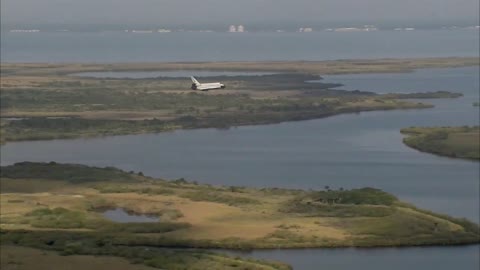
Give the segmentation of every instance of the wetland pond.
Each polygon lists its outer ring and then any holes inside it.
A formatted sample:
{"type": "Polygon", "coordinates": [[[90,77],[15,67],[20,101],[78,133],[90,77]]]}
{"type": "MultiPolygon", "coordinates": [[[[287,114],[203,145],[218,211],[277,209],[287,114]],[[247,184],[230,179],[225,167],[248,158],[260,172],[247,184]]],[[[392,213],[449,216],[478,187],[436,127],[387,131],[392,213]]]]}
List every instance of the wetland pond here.
{"type": "Polygon", "coordinates": [[[102,213],[105,218],[111,221],[117,222],[120,223],[138,223],[153,222],[157,222],[159,221],[159,217],[152,216],[133,213],[127,212],[125,209],[121,208],[114,208],[116,209],[111,209],[107,210],[102,213]]]}

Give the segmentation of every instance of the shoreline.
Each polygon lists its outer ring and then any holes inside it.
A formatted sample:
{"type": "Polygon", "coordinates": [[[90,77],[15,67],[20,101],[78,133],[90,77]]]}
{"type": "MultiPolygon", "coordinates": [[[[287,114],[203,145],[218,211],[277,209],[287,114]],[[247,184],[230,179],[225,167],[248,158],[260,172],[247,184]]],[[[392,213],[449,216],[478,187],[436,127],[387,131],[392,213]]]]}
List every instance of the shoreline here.
{"type": "MultiPolygon", "coordinates": [[[[213,240],[213,242],[209,243],[202,243],[201,238],[199,241],[195,241],[188,243],[189,239],[185,239],[185,243],[179,245],[182,245],[196,247],[202,247],[198,250],[204,251],[202,250],[207,249],[210,251],[229,251],[229,250],[238,252],[247,251],[256,251],[254,250],[263,251],[276,250],[281,249],[286,251],[289,250],[303,250],[307,249],[311,250],[332,249],[363,249],[367,250],[376,249],[399,248],[404,249],[422,247],[420,248],[439,247],[466,246],[477,246],[480,244],[480,240],[477,235],[476,239],[471,239],[455,238],[454,240],[450,239],[438,239],[436,243],[424,243],[421,241],[431,241],[431,239],[413,239],[422,242],[417,244],[407,243],[400,241],[402,243],[392,243],[391,239],[389,244],[387,238],[387,243],[375,243],[371,245],[373,243],[356,243],[356,245],[350,245],[346,244],[344,245],[336,243],[330,243],[324,246],[320,246],[308,242],[303,246],[293,246],[288,247],[289,244],[284,245],[276,243],[270,244],[267,248],[266,245],[255,246],[255,244],[249,243],[243,243],[237,239],[232,239],[234,243],[226,245],[242,246],[237,249],[229,249],[221,248],[221,250],[211,250],[211,245],[216,245],[217,240],[213,240]],[[253,247],[249,246],[253,245],[253,247]]],[[[151,246],[143,244],[136,246],[137,245],[129,246],[127,245],[128,241],[124,243],[116,243],[128,250],[136,248],[153,247],[158,248],[158,243],[163,246],[157,238],[157,243],[151,246]]],[[[306,119],[281,121],[272,123],[261,123],[253,124],[249,123],[245,125],[238,125],[241,126],[247,126],[266,125],[275,124],[294,121],[303,121],[317,119],[321,118],[316,117],[306,119]]],[[[167,132],[179,130],[187,131],[193,129],[203,129],[220,128],[218,127],[193,127],[191,128],[186,128],[164,131],[162,132],[167,132]]],[[[326,116],[320,117],[322,118],[334,116],[344,114],[357,113],[361,113],[358,111],[353,111],[349,112],[342,112],[337,114],[333,114],[326,116]]],[[[168,248],[172,246],[165,245],[165,249],[171,250],[176,248],[168,248]]],[[[77,246],[73,248],[73,254],[75,254],[77,246]]],[[[70,236],[78,237],[75,232],[70,236]]],[[[17,231],[21,235],[26,231],[17,231]]],[[[71,138],[74,139],[81,139],[85,137],[83,137],[71,138]]],[[[182,251],[186,248],[179,248],[178,251],[182,251]]],[[[369,111],[376,111],[379,109],[366,110],[369,111]]],[[[1,229],[3,235],[5,232],[3,228],[1,229]]],[[[138,135],[136,134],[122,134],[125,135],[138,135]]],[[[138,133],[141,134],[153,134],[151,133],[138,133]]],[[[113,135],[107,135],[102,137],[108,137],[113,135]]],[[[51,233],[55,233],[57,231],[51,231],[51,233]]],[[[418,108],[409,108],[412,109],[420,109],[418,108]]],[[[48,232],[44,232],[44,233],[48,235],[48,232]]],[[[131,241],[138,241],[137,239],[133,240],[131,241]]],[[[158,196],[156,195],[149,195],[150,196],[158,196]]],[[[230,254],[231,257],[235,256],[230,254]]],[[[2,196],[6,196],[3,193],[2,196]]],[[[42,235],[40,232],[38,235],[42,235]]],[[[126,237],[125,240],[129,240],[126,237]]],[[[2,246],[4,243],[2,240],[2,246]]],[[[479,224],[475,223],[477,226],[479,224]]],[[[2,234],[2,239],[4,237],[2,234]]],[[[14,234],[17,232],[13,232],[14,234]]]]}
{"type": "Polygon", "coordinates": [[[134,247],[158,247],[247,250],[260,249],[349,248],[353,247],[374,248],[480,244],[479,224],[466,219],[456,218],[422,209],[401,201],[393,195],[374,188],[327,190],[310,190],[216,186],[187,181],[183,179],[167,180],[145,176],[141,173],[127,172],[111,167],[100,168],[76,164],[23,162],[1,167],[3,239],[14,239],[26,231],[32,239],[48,237],[97,239],[110,234],[123,236],[109,240],[114,245],[134,247]],[[119,223],[107,220],[97,209],[120,208],[127,213],[158,216],[161,222],[149,223],[119,223]],[[35,197],[30,196],[33,187],[35,197]],[[404,222],[412,225],[405,228],[404,222]],[[42,196],[38,194],[52,194],[49,196],[42,196]]]}
{"type": "Polygon", "coordinates": [[[478,66],[480,58],[452,58],[359,60],[274,62],[225,62],[191,63],[121,64],[110,65],[102,64],[91,65],[77,64],[62,65],[54,64],[2,64],[2,99],[6,100],[1,112],[3,134],[1,142],[86,138],[138,134],[151,134],[180,129],[215,128],[223,129],[238,126],[259,125],[324,118],[340,114],[402,109],[430,109],[432,105],[401,100],[412,98],[454,98],[462,95],[457,93],[436,91],[422,93],[400,94],[378,94],[371,92],[338,90],[338,85],[325,83],[307,84],[306,80],[316,72],[331,74],[339,72],[343,74],[399,72],[424,68],[478,66]],[[224,79],[233,86],[224,91],[214,91],[199,93],[183,89],[186,80],[175,78],[166,80],[150,79],[113,79],[72,77],[67,74],[84,71],[161,69],[168,70],[189,69],[193,68],[204,70],[282,71],[291,72],[288,76],[280,74],[259,78],[255,76],[242,76],[224,79]],[[17,125],[26,121],[9,121],[4,118],[23,118],[43,120],[51,129],[44,128],[34,121],[25,126],[17,125]],[[62,121],[61,117],[70,117],[69,131],[59,129],[62,121]],[[100,103],[87,95],[97,95],[100,103]],[[34,103],[24,97],[29,95],[34,103]]]}
{"type": "Polygon", "coordinates": [[[27,72],[22,74],[44,74],[44,71],[50,72],[55,71],[57,75],[67,75],[75,73],[87,72],[118,71],[150,71],[187,70],[224,71],[250,71],[293,72],[311,74],[333,75],[346,74],[385,73],[400,73],[411,72],[417,69],[436,68],[449,68],[475,66],[480,66],[480,57],[476,56],[466,57],[454,57],[402,58],[347,59],[312,61],[247,61],[191,62],[128,62],[98,63],[78,63],[74,62],[54,63],[0,62],[2,69],[21,68],[42,68],[43,70],[39,72],[27,72]]]}
{"type": "Polygon", "coordinates": [[[170,129],[158,132],[135,132],[119,134],[104,135],[100,134],[67,136],[63,135],[59,136],[53,136],[50,138],[30,138],[14,140],[10,140],[5,142],[1,141],[0,146],[9,144],[10,143],[33,142],[40,141],[65,140],[87,139],[106,138],[120,136],[151,135],[180,131],[198,130],[205,129],[210,129],[227,130],[238,127],[259,126],[272,125],[295,122],[318,120],[343,115],[358,114],[362,113],[373,112],[404,110],[419,110],[432,108],[433,106],[421,103],[423,104],[421,106],[408,108],[389,108],[371,109],[356,111],[356,110],[327,114],[320,116],[316,116],[294,119],[296,120],[287,120],[289,119],[274,121],[248,122],[244,123],[240,123],[230,126],[225,127],[214,126],[182,127],[170,129]]]}
{"type": "Polygon", "coordinates": [[[448,158],[474,161],[480,161],[480,152],[479,148],[480,130],[480,126],[464,127],[413,127],[401,129],[400,133],[405,136],[402,141],[407,146],[420,152],[448,158]]]}

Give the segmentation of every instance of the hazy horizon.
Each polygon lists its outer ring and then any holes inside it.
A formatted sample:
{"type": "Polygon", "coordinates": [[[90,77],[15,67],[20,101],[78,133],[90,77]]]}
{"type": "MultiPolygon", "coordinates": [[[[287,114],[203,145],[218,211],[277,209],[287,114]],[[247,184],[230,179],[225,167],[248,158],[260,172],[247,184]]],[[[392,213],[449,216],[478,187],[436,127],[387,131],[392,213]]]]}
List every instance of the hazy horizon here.
{"type": "Polygon", "coordinates": [[[477,0],[407,0],[403,1],[383,0],[300,0],[296,1],[278,0],[246,0],[242,1],[224,0],[206,0],[201,2],[189,0],[170,1],[166,0],[139,0],[135,1],[117,0],[87,0],[83,1],[67,0],[1,0],[1,18],[2,26],[17,25],[68,25],[85,26],[92,25],[151,26],[184,27],[219,27],[231,24],[243,24],[252,27],[282,27],[306,24],[314,26],[346,26],[358,24],[403,25],[437,25],[468,24],[477,25],[479,18],[478,10],[480,5],[477,0]]]}

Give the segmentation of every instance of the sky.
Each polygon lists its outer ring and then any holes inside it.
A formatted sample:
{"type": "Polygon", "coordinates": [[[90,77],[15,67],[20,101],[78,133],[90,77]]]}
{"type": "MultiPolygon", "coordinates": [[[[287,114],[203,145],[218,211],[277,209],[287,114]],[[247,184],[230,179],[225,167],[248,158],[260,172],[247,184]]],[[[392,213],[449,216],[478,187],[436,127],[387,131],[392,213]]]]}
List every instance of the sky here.
{"type": "Polygon", "coordinates": [[[290,22],[406,22],[412,21],[429,22],[467,21],[474,24],[478,22],[479,0],[1,0],[1,24],[152,24],[183,25],[220,23],[227,24],[231,23],[236,24],[290,22]]]}

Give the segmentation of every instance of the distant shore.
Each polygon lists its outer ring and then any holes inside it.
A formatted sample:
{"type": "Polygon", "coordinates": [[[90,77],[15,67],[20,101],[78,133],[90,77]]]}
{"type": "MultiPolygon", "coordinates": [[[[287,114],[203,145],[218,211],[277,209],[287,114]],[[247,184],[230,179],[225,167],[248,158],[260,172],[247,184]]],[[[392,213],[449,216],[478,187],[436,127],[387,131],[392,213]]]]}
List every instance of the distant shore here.
{"type": "Polygon", "coordinates": [[[203,62],[126,63],[90,64],[67,63],[63,64],[35,63],[1,63],[2,72],[8,73],[13,72],[17,75],[32,75],[53,74],[62,75],[83,72],[108,71],[142,71],[175,70],[200,70],[243,71],[264,71],[291,72],[326,75],[339,74],[376,73],[381,73],[410,72],[416,69],[429,68],[446,68],[472,66],[476,66],[480,65],[480,57],[440,57],[438,58],[399,58],[335,60],[321,61],[247,61],[203,62]]]}

